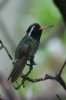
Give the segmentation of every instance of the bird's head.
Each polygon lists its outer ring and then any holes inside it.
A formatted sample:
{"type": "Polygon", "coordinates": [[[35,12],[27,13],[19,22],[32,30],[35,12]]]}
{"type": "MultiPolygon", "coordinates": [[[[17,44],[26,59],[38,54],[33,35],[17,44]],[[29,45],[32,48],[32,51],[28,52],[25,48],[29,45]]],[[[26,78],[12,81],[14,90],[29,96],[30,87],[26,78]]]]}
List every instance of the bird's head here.
{"type": "Polygon", "coordinates": [[[46,26],[42,27],[37,23],[33,23],[35,24],[30,25],[27,30],[26,32],[28,36],[29,35],[31,37],[32,37],[37,40],[39,41],[43,30],[49,27],[52,27],[54,25],[50,26],[46,26]]]}

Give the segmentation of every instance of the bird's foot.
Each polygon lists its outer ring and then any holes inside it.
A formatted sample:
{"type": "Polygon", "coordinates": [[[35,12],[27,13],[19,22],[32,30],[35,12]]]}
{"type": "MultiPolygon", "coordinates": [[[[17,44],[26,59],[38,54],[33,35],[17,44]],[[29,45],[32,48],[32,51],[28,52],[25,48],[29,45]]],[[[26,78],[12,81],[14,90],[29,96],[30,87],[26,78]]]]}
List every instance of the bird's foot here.
{"type": "Polygon", "coordinates": [[[29,66],[31,65],[29,64],[25,64],[29,66]]]}
{"type": "MultiPolygon", "coordinates": [[[[36,61],[33,61],[33,65],[38,65],[34,62],[36,61]]],[[[27,63],[26,65],[30,66],[32,65],[27,63]]]]}
{"type": "Polygon", "coordinates": [[[18,85],[19,84],[15,85],[14,84],[14,88],[17,90],[20,89],[20,88],[23,84],[23,88],[25,88],[25,81],[26,79],[24,74],[23,77],[21,78],[23,78],[20,84],[18,85]]]}
{"type": "Polygon", "coordinates": [[[21,83],[19,86],[16,80],[16,85],[13,85],[16,90],[17,90],[21,87],[21,83]]]}
{"type": "Polygon", "coordinates": [[[23,78],[22,83],[24,89],[25,87],[25,83],[27,75],[26,73],[26,75],[22,75],[21,78],[23,78]]]}
{"type": "Polygon", "coordinates": [[[17,90],[21,87],[21,83],[20,85],[15,86],[17,85],[13,85],[16,90],[17,90]]]}

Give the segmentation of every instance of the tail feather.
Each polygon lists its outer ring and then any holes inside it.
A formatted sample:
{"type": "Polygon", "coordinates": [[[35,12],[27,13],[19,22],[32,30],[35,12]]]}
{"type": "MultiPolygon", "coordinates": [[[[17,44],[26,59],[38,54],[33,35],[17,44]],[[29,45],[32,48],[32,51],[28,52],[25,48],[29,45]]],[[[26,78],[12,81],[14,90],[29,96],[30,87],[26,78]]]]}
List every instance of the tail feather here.
{"type": "Polygon", "coordinates": [[[14,65],[14,67],[9,77],[8,78],[9,81],[11,77],[11,82],[13,82],[17,80],[21,74],[24,68],[27,61],[27,57],[25,56],[21,59],[17,59],[14,65]]]}

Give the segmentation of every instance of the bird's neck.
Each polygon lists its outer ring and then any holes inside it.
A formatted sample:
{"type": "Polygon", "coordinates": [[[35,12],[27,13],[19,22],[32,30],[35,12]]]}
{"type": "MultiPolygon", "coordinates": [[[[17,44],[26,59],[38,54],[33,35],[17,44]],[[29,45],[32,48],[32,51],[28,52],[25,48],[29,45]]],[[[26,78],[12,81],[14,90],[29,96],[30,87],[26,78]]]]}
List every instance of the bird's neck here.
{"type": "Polygon", "coordinates": [[[29,37],[39,42],[40,42],[40,37],[39,37],[36,35],[29,36],[28,34],[28,38],[29,37]]]}

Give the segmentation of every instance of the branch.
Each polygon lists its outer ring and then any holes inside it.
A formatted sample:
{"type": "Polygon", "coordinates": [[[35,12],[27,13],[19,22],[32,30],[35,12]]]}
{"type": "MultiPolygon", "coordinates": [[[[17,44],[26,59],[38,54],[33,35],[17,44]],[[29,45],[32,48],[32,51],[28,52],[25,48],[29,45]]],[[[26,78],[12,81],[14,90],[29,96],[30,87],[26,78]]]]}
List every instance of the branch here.
{"type": "Polygon", "coordinates": [[[58,100],[62,100],[58,94],[56,94],[58,100]]]}
{"type": "Polygon", "coordinates": [[[26,77],[26,81],[27,80],[33,83],[43,81],[48,80],[48,79],[57,81],[64,89],[66,92],[66,84],[62,78],[61,75],[66,63],[66,61],[65,61],[59,72],[59,74],[58,74],[54,77],[46,74],[45,77],[37,79],[32,79],[28,77],[26,77]]]}
{"type": "Polygon", "coordinates": [[[6,47],[0,39],[0,45],[1,43],[0,49],[4,48],[6,52],[10,59],[10,60],[14,60],[13,59],[11,55],[6,47]]]}
{"type": "Polygon", "coordinates": [[[14,87],[16,90],[20,88],[22,84],[24,88],[24,83],[26,80],[33,83],[43,81],[48,80],[48,79],[57,81],[63,88],[66,92],[66,85],[64,81],[61,76],[61,75],[66,63],[66,59],[65,61],[59,72],[59,74],[58,74],[54,77],[55,76],[51,76],[47,74],[43,77],[42,78],[34,79],[29,78],[28,76],[22,75],[21,78],[23,78],[23,79],[20,85],[16,87],[15,85],[14,87]]]}
{"type": "Polygon", "coordinates": [[[65,23],[66,25],[66,0],[54,0],[54,2],[59,9],[59,10],[61,13],[65,23]]]}
{"type": "Polygon", "coordinates": [[[60,70],[58,75],[61,76],[63,70],[66,64],[66,59],[63,65],[60,70]]]}

